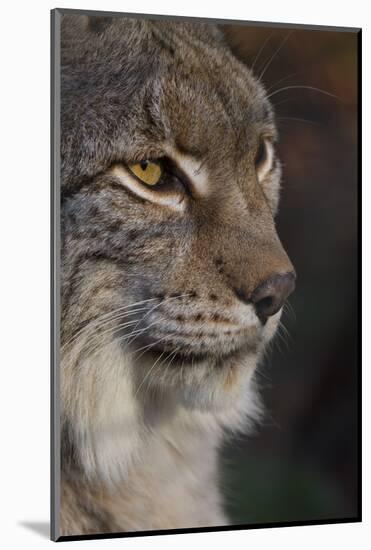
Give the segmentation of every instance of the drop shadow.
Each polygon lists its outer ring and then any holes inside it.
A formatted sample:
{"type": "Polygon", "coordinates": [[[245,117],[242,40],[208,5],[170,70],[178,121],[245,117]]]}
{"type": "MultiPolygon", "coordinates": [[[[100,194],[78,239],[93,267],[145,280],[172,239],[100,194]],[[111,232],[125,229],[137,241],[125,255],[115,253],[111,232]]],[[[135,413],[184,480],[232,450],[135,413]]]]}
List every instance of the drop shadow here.
{"type": "Polygon", "coordinates": [[[27,521],[21,521],[17,523],[25,528],[30,530],[37,534],[43,538],[45,538],[49,539],[50,537],[50,526],[49,522],[27,521]]]}

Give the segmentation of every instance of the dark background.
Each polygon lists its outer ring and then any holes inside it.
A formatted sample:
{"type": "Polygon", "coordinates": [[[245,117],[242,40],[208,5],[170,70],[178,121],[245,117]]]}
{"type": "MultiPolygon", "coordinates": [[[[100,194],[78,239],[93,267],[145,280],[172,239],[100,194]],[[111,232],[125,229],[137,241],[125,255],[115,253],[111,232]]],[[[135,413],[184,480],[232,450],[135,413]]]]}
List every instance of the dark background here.
{"type": "Polygon", "coordinates": [[[277,223],[279,235],[298,273],[297,289],[290,299],[282,319],[287,331],[281,330],[267,359],[260,367],[258,377],[266,409],[265,420],[252,435],[235,438],[226,446],[223,463],[224,473],[222,481],[230,515],[234,523],[245,523],[353,518],[358,515],[357,426],[358,416],[357,307],[357,34],[353,32],[290,30],[265,27],[228,26],[223,28],[236,54],[250,66],[254,63],[256,76],[264,71],[263,82],[270,93],[281,90],[270,98],[275,107],[280,135],[278,151],[283,164],[283,187],[277,223]],[[312,86],[333,94],[336,98],[314,90],[300,88],[280,89],[289,86],[312,86]]]}

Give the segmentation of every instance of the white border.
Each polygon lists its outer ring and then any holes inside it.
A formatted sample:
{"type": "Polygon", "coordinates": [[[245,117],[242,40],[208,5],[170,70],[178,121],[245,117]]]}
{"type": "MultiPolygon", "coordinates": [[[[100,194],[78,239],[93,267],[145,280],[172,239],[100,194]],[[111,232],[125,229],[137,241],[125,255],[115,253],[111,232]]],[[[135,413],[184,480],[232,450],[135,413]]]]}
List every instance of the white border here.
{"type": "MultiPolygon", "coordinates": [[[[2,307],[1,386],[0,412],[2,442],[0,515],[3,548],[36,548],[52,542],[23,525],[27,522],[47,522],[49,517],[49,176],[49,79],[50,9],[56,7],[136,12],[294,23],[363,27],[364,87],[363,94],[364,142],[366,147],[370,121],[370,64],[367,52],[371,51],[369,27],[371,21],[364,1],[340,3],[313,0],[307,3],[292,1],[239,2],[231,0],[218,4],[209,0],[202,3],[196,0],[178,1],[84,1],[64,2],[59,6],[47,1],[28,2],[24,0],[2,8],[1,41],[1,125],[2,145],[0,218],[2,307]]],[[[276,549],[325,547],[330,544],[338,549],[366,548],[369,531],[369,497],[370,477],[366,466],[364,473],[364,524],[354,524],[209,533],[146,538],[75,542],[67,543],[81,547],[88,545],[124,545],[128,548],[166,549],[204,546],[244,548],[251,547],[276,549]]],[[[364,246],[371,242],[370,205],[370,184],[364,188],[364,246]]],[[[367,391],[370,386],[370,374],[365,367],[363,377],[364,426],[370,416],[367,391]]],[[[371,464],[369,437],[364,427],[364,465],[371,464]]],[[[369,154],[367,150],[364,156],[364,181],[371,182],[369,154]]],[[[364,262],[364,281],[370,273],[370,259],[366,248],[364,262]]],[[[368,311],[370,292],[364,284],[364,312],[368,311]]],[[[371,365],[370,353],[364,345],[364,365],[371,365]]],[[[364,342],[370,341],[369,328],[364,318],[364,342]]]]}

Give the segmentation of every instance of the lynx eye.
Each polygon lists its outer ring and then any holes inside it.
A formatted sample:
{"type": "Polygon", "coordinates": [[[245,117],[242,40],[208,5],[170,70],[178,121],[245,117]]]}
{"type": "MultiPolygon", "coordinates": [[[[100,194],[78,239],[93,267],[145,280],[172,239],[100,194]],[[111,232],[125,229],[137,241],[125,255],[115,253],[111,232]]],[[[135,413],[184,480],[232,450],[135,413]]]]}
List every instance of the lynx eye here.
{"type": "Polygon", "coordinates": [[[256,155],[255,160],[255,164],[257,168],[266,160],[267,155],[267,151],[266,140],[262,139],[259,144],[256,155]]]}
{"type": "Polygon", "coordinates": [[[265,176],[269,173],[272,168],[273,164],[274,151],[272,142],[266,138],[262,138],[259,143],[256,153],[255,158],[255,166],[258,178],[259,181],[263,180],[265,176]]]}
{"type": "Polygon", "coordinates": [[[142,162],[134,164],[128,166],[129,170],[135,175],[137,179],[149,186],[155,186],[159,184],[163,173],[162,168],[158,162],[147,160],[142,161],[142,162]]]}

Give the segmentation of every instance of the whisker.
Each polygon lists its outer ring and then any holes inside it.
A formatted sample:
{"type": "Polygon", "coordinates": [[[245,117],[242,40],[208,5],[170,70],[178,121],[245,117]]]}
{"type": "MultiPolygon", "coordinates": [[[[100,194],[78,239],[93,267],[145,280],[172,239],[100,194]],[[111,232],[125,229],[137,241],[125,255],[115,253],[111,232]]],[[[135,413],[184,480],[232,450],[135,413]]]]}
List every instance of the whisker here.
{"type": "MultiPolygon", "coordinates": [[[[96,331],[96,333],[91,335],[91,336],[88,340],[84,342],[84,347],[87,347],[99,338],[99,339],[103,337],[105,335],[110,333],[114,334],[116,332],[121,330],[126,327],[133,325],[137,322],[136,319],[135,320],[124,322],[126,323],[120,323],[115,325],[115,326],[103,331],[96,331]]],[[[94,350],[96,348],[93,348],[93,352],[94,350]]],[[[99,348],[99,343],[98,346],[99,348]]]]}
{"type": "Polygon", "coordinates": [[[282,331],[286,338],[288,342],[291,341],[292,343],[292,338],[290,334],[290,333],[287,328],[283,323],[282,320],[279,325],[279,327],[282,331]]]}
{"type": "MultiPolygon", "coordinates": [[[[159,339],[155,342],[153,344],[149,344],[132,352],[134,355],[140,351],[142,351],[142,353],[135,359],[137,360],[147,351],[162,341],[166,340],[169,336],[170,335],[165,335],[165,336],[159,339]]],[[[179,344],[171,353],[170,356],[173,355],[173,358],[171,362],[175,359],[177,353],[181,347],[179,344]]],[[[204,321],[201,325],[199,329],[200,331],[207,323],[207,321],[204,321]]],[[[189,341],[193,342],[198,336],[197,334],[189,341]]]]}
{"type": "Polygon", "coordinates": [[[270,383],[270,386],[272,383],[272,379],[266,374],[261,371],[263,370],[260,370],[260,365],[258,365],[255,369],[255,371],[258,375],[262,377],[270,383]]]}
{"type": "Polygon", "coordinates": [[[288,314],[291,314],[293,320],[296,321],[296,314],[294,309],[291,304],[289,300],[287,299],[284,306],[284,311],[287,311],[288,314]]]}
{"type": "Polygon", "coordinates": [[[100,323],[100,321],[104,320],[115,314],[120,311],[123,311],[130,308],[158,299],[156,298],[151,298],[136,302],[117,308],[106,313],[91,321],[84,327],[74,334],[72,338],[64,344],[63,344],[62,348],[70,343],[70,340],[73,340],[78,335],[86,330],[91,324],[100,323]]]}
{"type": "Polygon", "coordinates": [[[69,340],[60,348],[63,350],[77,340],[82,334],[86,333],[86,336],[89,336],[90,333],[98,332],[98,330],[113,321],[119,319],[123,319],[130,316],[134,315],[142,311],[146,311],[147,308],[138,308],[128,312],[124,312],[117,315],[111,315],[113,316],[102,320],[91,322],[87,325],[81,329],[69,340]]]}
{"type": "MultiPolygon", "coordinates": [[[[151,313],[158,307],[166,302],[188,296],[191,294],[189,293],[185,293],[176,296],[167,298],[154,305],[150,310],[136,322],[129,335],[125,335],[124,339],[129,339],[128,344],[132,343],[141,334],[160,321],[156,321],[144,328],[136,331],[137,326],[151,313]]],[[[127,309],[136,305],[149,302],[149,301],[158,300],[158,298],[152,298],[146,300],[118,308],[114,312],[120,311],[122,309],[127,309]]],[[[108,331],[101,332],[93,336],[98,337],[110,332],[113,334],[123,328],[121,325],[119,325],[107,330],[108,331]]],[[[109,318],[104,320],[104,325],[112,321],[114,317],[109,317],[107,316],[112,315],[112,311],[98,319],[101,320],[104,316],[109,318]]],[[[99,344],[88,351],[89,356],[100,348],[99,344]]],[[[84,329],[81,329],[80,334],[88,329],[84,326],[84,329]]],[[[134,310],[127,312],[127,315],[134,313],[134,310]]],[[[97,330],[101,325],[100,323],[98,326],[93,328],[98,332],[97,330]]],[[[146,311],[148,308],[140,308],[141,311],[146,311]]],[[[121,318],[120,314],[115,318],[121,318]]],[[[75,335],[74,339],[75,339],[80,335],[75,335]]],[[[89,326],[90,332],[93,327],[89,326]]]]}
{"type": "Polygon", "coordinates": [[[167,333],[166,335],[162,337],[154,342],[146,345],[138,349],[131,352],[132,355],[136,355],[138,352],[142,351],[142,353],[135,359],[137,360],[144,355],[144,353],[158,344],[163,341],[169,338],[169,336],[167,333]]]}
{"type": "Polygon", "coordinates": [[[256,55],[254,60],[251,66],[251,71],[253,71],[256,64],[265,47],[272,37],[274,33],[272,32],[264,41],[262,45],[258,51],[257,55],[256,55]]]}
{"type": "Polygon", "coordinates": [[[165,360],[166,362],[171,356],[172,358],[170,362],[167,366],[168,368],[174,360],[178,351],[180,350],[180,346],[178,346],[172,351],[171,351],[165,360]]]}
{"type": "Polygon", "coordinates": [[[292,102],[292,98],[290,97],[288,97],[284,99],[275,103],[272,102],[274,109],[276,110],[278,106],[291,102],[292,102]]]}
{"type": "MultiPolygon", "coordinates": [[[[186,294],[181,294],[174,297],[170,297],[160,301],[159,303],[154,306],[140,319],[139,318],[138,324],[139,324],[144,321],[147,316],[152,313],[155,309],[159,307],[165,303],[169,302],[169,301],[185,297],[191,295],[191,293],[184,293],[186,294]]],[[[135,326],[134,329],[136,328],[135,326]]]]}
{"type": "Polygon", "coordinates": [[[311,120],[295,117],[277,117],[276,120],[279,121],[290,121],[307,123],[312,125],[320,127],[322,126],[323,128],[323,124],[311,120]]]}
{"type": "MultiPolygon", "coordinates": [[[[166,372],[167,373],[171,363],[170,362],[167,366],[165,362],[165,360],[166,362],[171,354],[167,354],[169,355],[160,363],[158,363],[158,370],[163,368],[165,364],[165,369],[162,375],[162,376],[166,376],[166,372]]],[[[147,394],[150,390],[151,386],[151,380],[149,380],[149,382],[147,386],[146,391],[143,398],[146,399],[147,394]]],[[[154,376],[151,378],[153,379],[152,386],[155,384],[154,376]]],[[[164,391],[164,386],[160,386],[162,385],[158,386],[164,391]]]]}
{"type": "MultiPolygon", "coordinates": [[[[176,356],[177,351],[179,351],[180,347],[178,347],[167,357],[166,361],[172,354],[172,357],[169,363],[165,364],[165,370],[163,374],[163,376],[166,376],[166,374],[170,369],[171,365],[173,362],[176,356]]],[[[181,366],[180,379],[182,379],[182,368],[181,366]]]]}
{"type": "MultiPolygon", "coordinates": [[[[96,345],[92,348],[87,350],[87,355],[91,355],[104,348],[113,344],[114,341],[119,342],[126,342],[126,346],[130,344],[142,334],[149,330],[150,327],[159,323],[167,319],[162,317],[156,320],[143,328],[136,330],[138,323],[137,321],[133,321],[134,326],[130,333],[106,343],[96,345]]],[[[110,332],[114,335],[116,332],[120,331],[122,327],[119,324],[106,332],[110,332]]],[[[137,352],[145,348],[140,348],[139,350],[135,350],[132,354],[137,352]]],[[[165,336],[168,337],[168,335],[165,336]]],[[[152,344],[149,345],[152,346],[152,344]]]]}
{"type": "Polygon", "coordinates": [[[259,80],[263,80],[262,79],[265,73],[271,64],[272,62],[281,50],[291,35],[292,35],[293,31],[290,31],[285,37],[282,41],[280,45],[274,53],[270,58],[263,69],[259,76],[259,80]]]}
{"type": "MultiPolygon", "coordinates": [[[[277,332],[277,336],[280,340],[285,346],[286,350],[289,350],[289,346],[287,340],[284,335],[281,331],[281,327],[278,327],[277,332]]],[[[280,349],[281,353],[283,352],[280,349]]]]}
{"type": "MultiPolygon", "coordinates": [[[[290,348],[290,343],[292,343],[292,339],[290,334],[286,327],[285,326],[282,321],[280,321],[276,333],[277,337],[285,346],[288,351],[290,348]]],[[[276,338],[275,337],[275,342],[281,354],[284,355],[280,347],[276,338]]]]}
{"type": "Polygon", "coordinates": [[[267,100],[268,99],[281,92],[292,89],[304,89],[318,92],[336,99],[340,100],[341,99],[337,96],[331,93],[319,88],[313,86],[299,85],[291,85],[279,89],[272,92],[272,93],[267,96],[267,100]]]}
{"type": "MultiPolygon", "coordinates": [[[[166,378],[167,371],[168,372],[173,361],[176,356],[176,352],[180,349],[178,345],[172,352],[170,352],[158,367],[162,369],[165,365],[165,369],[162,374],[163,375],[161,376],[166,378]],[[173,356],[169,363],[165,364],[171,356],[173,356]]],[[[147,389],[146,393],[144,397],[145,398],[151,386],[151,383],[149,383],[147,389]]],[[[164,388],[164,386],[161,387],[164,388]]]]}
{"type": "Polygon", "coordinates": [[[270,362],[272,356],[273,348],[273,340],[270,340],[266,345],[263,351],[264,362],[265,364],[270,362]]]}
{"type": "Polygon", "coordinates": [[[273,88],[277,86],[279,84],[290,78],[298,75],[300,73],[296,72],[294,73],[289,74],[291,75],[286,75],[286,76],[280,79],[273,84],[268,88],[266,90],[267,94],[268,93],[273,90],[273,88]]]}
{"type": "MultiPolygon", "coordinates": [[[[155,321],[142,329],[134,330],[137,324],[134,320],[133,324],[136,323],[133,329],[130,333],[123,336],[119,338],[115,338],[116,342],[123,342],[127,341],[128,345],[143,333],[147,331],[151,326],[160,322],[161,322],[161,318],[160,320],[155,321]],[[134,334],[134,339],[133,337],[134,334]]],[[[103,348],[112,344],[114,342],[111,341],[102,345],[98,344],[92,349],[87,352],[90,355],[103,348]]],[[[112,334],[120,330],[120,327],[116,327],[112,332],[112,334]]]]}
{"type": "Polygon", "coordinates": [[[136,398],[141,388],[146,380],[162,357],[165,353],[165,351],[163,351],[143,378],[142,381],[137,389],[135,393],[134,398],[136,398]]]}
{"type": "MultiPolygon", "coordinates": [[[[284,356],[284,353],[281,346],[280,345],[280,340],[282,343],[282,336],[279,331],[279,328],[278,328],[275,334],[276,338],[274,338],[274,344],[278,349],[279,353],[283,356],[284,356]]],[[[272,348],[273,346],[273,341],[272,343],[272,348]]]]}

